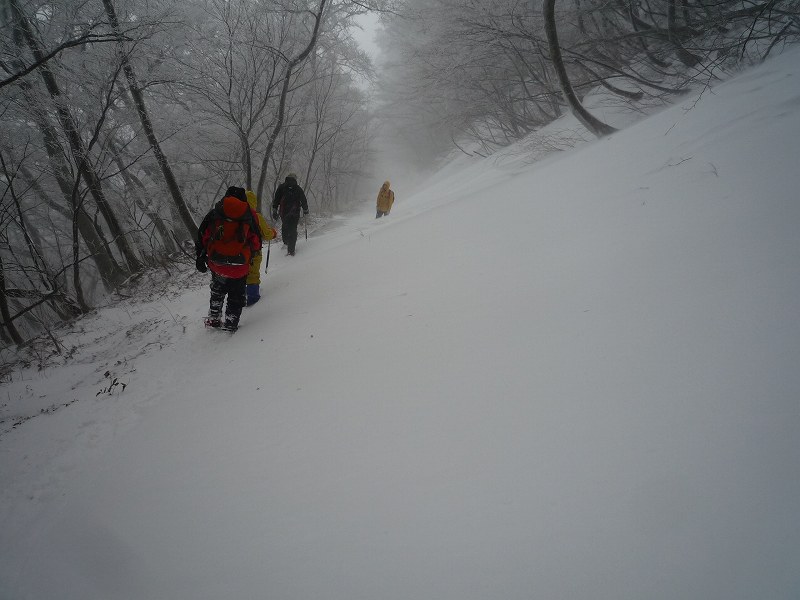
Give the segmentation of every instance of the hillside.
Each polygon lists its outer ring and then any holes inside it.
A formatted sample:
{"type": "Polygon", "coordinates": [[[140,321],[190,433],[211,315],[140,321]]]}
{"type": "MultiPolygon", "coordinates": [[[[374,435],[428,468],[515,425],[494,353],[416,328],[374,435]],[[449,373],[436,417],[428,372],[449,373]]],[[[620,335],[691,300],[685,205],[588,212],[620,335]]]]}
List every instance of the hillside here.
{"type": "Polygon", "coordinates": [[[449,168],[408,196],[401,180],[393,214],[376,222],[372,205],[299,243],[295,258],[273,249],[262,302],[246,310],[236,336],[202,329],[208,298],[205,275],[182,273],[166,295],[121,303],[73,326],[70,359],[41,371],[20,368],[4,386],[0,418],[0,599],[102,600],[261,598],[308,600],[517,600],[567,598],[571,600],[792,600],[800,596],[800,320],[800,263],[797,149],[800,136],[800,52],[794,50],[609,136],[531,164],[519,150],[449,168]]]}

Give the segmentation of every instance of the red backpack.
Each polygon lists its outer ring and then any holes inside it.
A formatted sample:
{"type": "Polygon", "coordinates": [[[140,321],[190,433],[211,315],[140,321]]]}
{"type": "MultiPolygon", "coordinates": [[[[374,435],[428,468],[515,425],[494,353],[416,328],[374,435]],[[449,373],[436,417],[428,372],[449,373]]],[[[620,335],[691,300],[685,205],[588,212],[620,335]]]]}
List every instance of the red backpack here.
{"type": "Polygon", "coordinates": [[[232,196],[227,196],[216,205],[215,209],[216,213],[211,223],[211,229],[210,236],[206,245],[207,256],[210,261],[220,265],[242,265],[250,263],[252,252],[248,239],[251,230],[259,232],[257,225],[253,221],[252,213],[247,202],[242,201],[232,196]]]}

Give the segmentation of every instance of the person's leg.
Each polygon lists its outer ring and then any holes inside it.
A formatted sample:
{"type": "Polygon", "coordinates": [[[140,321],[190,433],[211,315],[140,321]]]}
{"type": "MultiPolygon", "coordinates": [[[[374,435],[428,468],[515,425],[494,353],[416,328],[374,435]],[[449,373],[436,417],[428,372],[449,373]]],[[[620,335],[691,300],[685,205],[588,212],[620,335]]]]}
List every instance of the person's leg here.
{"type": "Polygon", "coordinates": [[[226,292],[226,278],[212,272],[212,277],[210,285],[210,302],[208,316],[208,321],[211,326],[219,326],[221,314],[226,292]]]}
{"type": "Polygon", "coordinates": [[[283,217],[281,221],[281,237],[283,242],[286,246],[288,251],[289,249],[294,247],[294,243],[292,241],[292,227],[291,218],[287,217],[283,217]]]}
{"type": "Polygon", "coordinates": [[[246,296],[246,277],[242,277],[237,279],[227,279],[227,303],[225,313],[225,319],[224,328],[235,331],[238,327],[239,322],[242,310],[245,304],[246,296]]]}
{"type": "Polygon", "coordinates": [[[246,294],[246,306],[249,306],[257,302],[260,298],[260,266],[262,262],[262,253],[260,251],[254,255],[251,265],[249,273],[247,277],[246,294]]]}
{"type": "Polygon", "coordinates": [[[260,284],[246,284],[246,306],[250,306],[254,304],[260,300],[260,284]]]}
{"type": "Polygon", "coordinates": [[[247,276],[247,284],[260,284],[260,273],[261,275],[260,267],[262,263],[262,251],[257,251],[259,252],[254,253],[251,262],[249,272],[247,276]]]}
{"type": "Polygon", "coordinates": [[[287,246],[288,253],[292,256],[295,252],[295,248],[297,239],[297,228],[299,221],[299,215],[293,215],[284,218],[283,223],[285,228],[284,239],[287,246]]]}

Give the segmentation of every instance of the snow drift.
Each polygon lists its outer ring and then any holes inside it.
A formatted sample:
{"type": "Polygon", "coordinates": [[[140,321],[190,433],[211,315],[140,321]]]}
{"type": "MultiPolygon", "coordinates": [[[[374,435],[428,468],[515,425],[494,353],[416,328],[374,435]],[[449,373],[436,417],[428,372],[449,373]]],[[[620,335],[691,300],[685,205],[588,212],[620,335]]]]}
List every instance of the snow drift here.
{"type": "Polygon", "coordinates": [[[794,599],[800,596],[800,326],[800,261],[797,150],[800,137],[800,54],[794,50],[610,136],[530,165],[510,153],[447,171],[409,198],[396,181],[397,201],[390,217],[375,221],[372,206],[300,244],[293,259],[273,250],[262,302],[247,310],[235,337],[201,328],[209,294],[205,286],[191,285],[149,302],[129,302],[86,319],[69,339],[76,351],[66,365],[37,372],[19,369],[4,386],[0,448],[0,598],[16,599],[437,599],[794,599]]]}

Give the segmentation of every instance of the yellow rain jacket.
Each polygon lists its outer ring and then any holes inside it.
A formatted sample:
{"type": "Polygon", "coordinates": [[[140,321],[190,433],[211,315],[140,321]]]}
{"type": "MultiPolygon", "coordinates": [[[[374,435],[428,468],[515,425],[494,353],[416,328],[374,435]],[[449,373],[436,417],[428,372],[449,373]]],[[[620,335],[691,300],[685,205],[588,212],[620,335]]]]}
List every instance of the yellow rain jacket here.
{"type": "Polygon", "coordinates": [[[390,182],[385,180],[377,196],[377,210],[388,214],[392,207],[394,200],[394,193],[390,188],[390,182]]]}
{"type": "MultiPolygon", "coordinates": [[[[257,203],[257,197],[254,192],[250,190],[246,190],[246,197],[251,208],[256,214],[258,221],[258,225],[261,232],[262,241],[265,242],[274,239],[277,235],[276,230],[270,226],[262,215],[256,211],[257,203]]],[[[260,284],[260,267],[262,260],[262,253],[260,250],[253,255],[248,276],[246,282],[248,284],[260,284]]]]}

